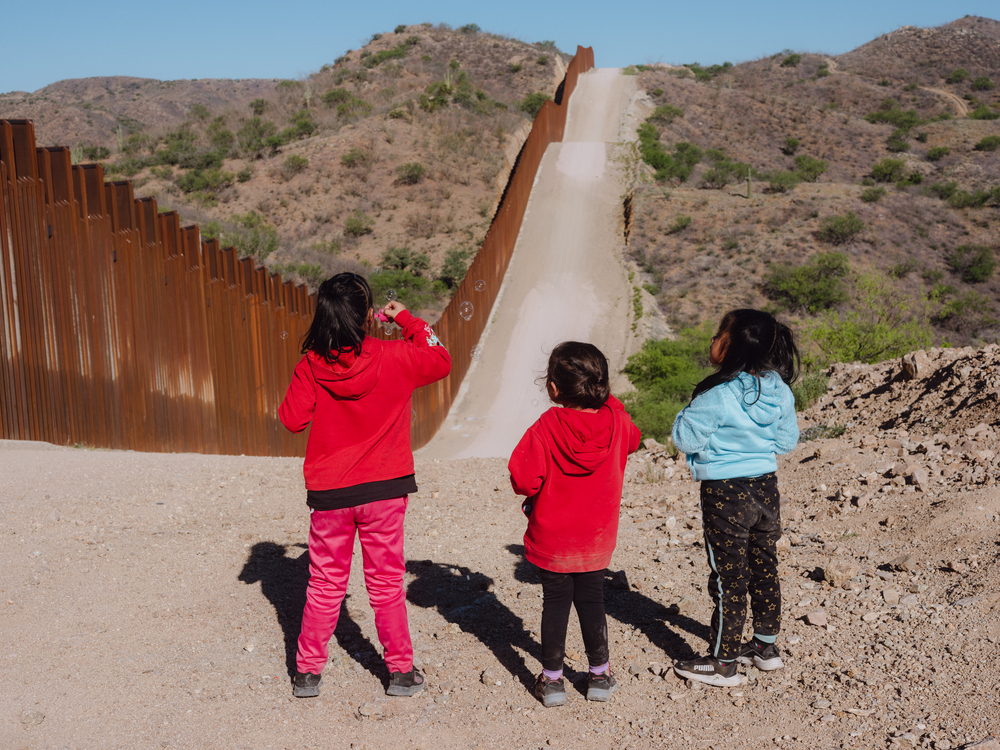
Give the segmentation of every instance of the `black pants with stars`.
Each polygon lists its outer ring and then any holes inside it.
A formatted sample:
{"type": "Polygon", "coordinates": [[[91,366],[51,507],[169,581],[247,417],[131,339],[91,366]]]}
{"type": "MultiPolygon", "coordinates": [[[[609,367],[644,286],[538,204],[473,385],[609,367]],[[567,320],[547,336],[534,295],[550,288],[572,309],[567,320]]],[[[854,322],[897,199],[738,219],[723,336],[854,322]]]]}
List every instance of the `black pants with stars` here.
{"type": "Polygon", "coordinates": [[[781,534],[780,505],[776,476],[773,472],[759,477],[701,481],[701,501],[706,550],[711,571],[708,588],[715,604],[712,620],[709,654],[726,662],[739,656],[746,617],[747,597],[749,593],[755,634],[776,636],[780,630],[781,602],[776,543],[781,534]]]}

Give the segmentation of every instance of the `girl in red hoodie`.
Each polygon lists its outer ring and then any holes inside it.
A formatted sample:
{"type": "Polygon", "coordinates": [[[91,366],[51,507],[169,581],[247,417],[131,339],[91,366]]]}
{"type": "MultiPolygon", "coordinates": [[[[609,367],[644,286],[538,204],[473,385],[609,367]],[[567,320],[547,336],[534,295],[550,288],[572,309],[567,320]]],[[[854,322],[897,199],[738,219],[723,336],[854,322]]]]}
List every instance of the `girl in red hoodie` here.
{"type": "Polygon", "coordinates": [[[393,300],[380,313],[402,327],[402,341],[382,341],[368,335],[374,322],[373,296],[366,279],[351,273],[340,273],[320,285],[314,319],[303,341],[303,354],[278,413],[284,426],[296,434],[312,424],[306,448],[304,473],[311,516],[309,540],[310,577],[297,651],[297,672],[292,683],[294,697],[317,697],[328,654],[328,643],[336,627],[349,576],[355,534],[360,538],[366,587],[375,615],[375,624],[390,677],[387,694],[411,696],[423,688],[423,677],[414,666],[403,584],[403,526],[408,494],[416,491],[410,436],[412,390],[443,378],[450,372],[451,358],[430,327],[393,300]]]}
{"type": "Polygon", "coordinates": [[[610,668],[603,586],[606,569],[616,545],[621,496],[627,456],[639,447],[640,433],[619,401],[609,393],[607,360],[597,347],[587,343],[563,342],[550,355],[546,377],[547,395],[557,406],[549,409],[529,428],[512,453],[508,466],[514,492],[528,497],[522,507],[529,520],[524,539],[526,559],[538,567],[543,589],[543,606],[541,632],[543,670],[535,682],[534,693],[546,707],[567,704],[562,674],[570,606],[576,607],[590,668],[587,700],[607,701],[617,687],[610,668]]]}

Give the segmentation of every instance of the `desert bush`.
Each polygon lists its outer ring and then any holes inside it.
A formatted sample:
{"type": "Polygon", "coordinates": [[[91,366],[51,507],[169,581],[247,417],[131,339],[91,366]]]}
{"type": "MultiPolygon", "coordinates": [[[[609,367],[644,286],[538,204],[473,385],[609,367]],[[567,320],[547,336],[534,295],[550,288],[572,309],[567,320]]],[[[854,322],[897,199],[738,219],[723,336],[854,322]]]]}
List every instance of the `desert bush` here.
{"type": "Polygon", "coordinates": [[[551,95],[543,92],[532,92],[525,96],[518,105],[519,110],[527,114],[532,118],[536,117],[546,101],[552,101],[551,95]]]}
{"type": "Polygon", "coordinates": [[[109,158],[111,154],[110,150],[107,146],[88,144],[81,147],[83,160],[92,161],[98,161],[109,158]]]}
{"type": "Polygon", "coordinates": [[[684,112],[678,107],[671,104],[664,104],[656,107],[654,111],[647,120],[666,125],[671,124],[676,118],[684,116],[684,112]]]}
{"type": "Polygon", "coordinates": [[[904,278],[910,274],[920,270],[920,263],[914,258],[909,258],[894,264],[888,269],[888,274],[891,278],[898,279],[904,278]]]}
{"type": "Polygon", "coordinates": [[[508,67],[508,71],[511,73],[516,73],[521,71],[523,66],[519,63],[511,63],[508,67]]]}
{"type": "Polygon", "coordinates": [[[702,175],[702,185],[709,188],[721,189],[735,180],[745,180],[752,169],[748,164],[731,160],[722,150],[710,149],[705,153],[713,162],[713,167],[702,175]]]}
{"type": "Polygon", "coordinates": [[[965,69],[960,67],[952,71],[946,79],[946,83],[953,84],[960,83],[968,79],[969,75],[968,71],[965,69]]]}
{"type": "Polygon", "coordinates": [[[345,221],[344,228],[344,234],[353,237],[359,237],[373,233],[375,223],[373,219],[359,209],[352,212],[345,221]]]}
{"type": "Polygon", "coordinates": [[[790,385],[795,401],[795,410],[800,411],[810,408],[818,399],[826,393],[829,385],[829,377],[823,373],[816,371],[804,375],[790,385]]]}
{"type": "Polygon", "coordinates": [[[692,217],[687,215],[677,215],[671,225],[664,230],[665,235],[670,235],[678,233],[687,228],[692,222],[692,217]]]}
{"type": "Polygon", "coordinates": [[[638,128],[639,150],[644,162],[650,165],[655,171],[654,177],[658,182],[673,179],[683,182],[687,180],[696,164],[701,160],[702,152],[700,148],[691,143],[680,142],[675,145],[673,154],[669,154],[659,140],[659,133],[655,126],[648,119],[638,128]]]}
{"type": "Polygon", "coordinates": [[[830,244],[837,245],[843,244],[853,239],[865,229],[865,224],[853,211],[846,214],[829,217],[823,220],[817,232],[817,238],[830,244]]]}
{"type": "Polygon", "coordinates": [[[261,119],[258,115],[244,123],[237,133],[237,142],[242,153],[253,158],[259,158],[267,147],[266,141],[276,133],[277,127],[273,122],[261,119]]]}
{"type": "Polygon", "coordinates": [[[809,330],[809,340],[822,352],[818,364],[834,362],[852,362],[873,363],[901,356],[907,352],[928,347],[934,337],[928,321],[928,304],[923,297],[914,298],[907,295],[887,276],[875,272],[859,276],[852,302],[842,315],[832,311],[825,312],[809,330]]]}
{"type": "Polygon", "coordinates": [[[905,164],[904,160],[887,158],[880,161],[875,164],[872,169],[872,176],[876,182],[895,182],[902,178],[904,173],[905,164]]]}
{"type": "Polygon", "coordinates": [[[986,205],[997,205],[1000,200],[1000,187],[996,187],[991,190],[978,190],[971,192],[964,190],[955,190],[947,199],[949,206],[956,208],[980,208],[986,205]]]}
{"type": "Polygon", "coordinates": [[[983,137],[975,146],[974,149],[978,151],[996,151],[1000,146],[1000,136],[994,135],[983,137]]]}
{"type": "Polygon", "coordinates": [[[219,167],[205,169],[192,169],[177,179],[176,184],[184,193],[205,192],[215,192],[231,184],[234,177],[232,173],[224,171],[219,167]]]}
{"type": "Polygon", "coordinates": [[[834,307],[847,299],[845,280],[849,275],[850,267],[847,255],[839,252],[818,253],[806,263],[799,266],[790,266],[786,264],[773,265],[764,277],[762,291],[768,298],[793,311],[805,311],[812,313],[834,307]]]}
{"type": "Polygon", "coordinates": [[[800,143],[799,139],[792,137],[787,137],[785,140],[781,149],[784,154],[788,156],[793,156],[799,148],[800,143]]]}
{"type": "Polygon", "coordinates": [[[374,159],[374,155],[370,150],[355,146],[351,148],[341,156],[340,161],[341,165],[349,169],[354,169],[363,168],[370,165],[374,159]]]}
{"type": "Polygon", "coordinates": [[[967,283],[981,283],[990,279],[994,272],[996,263],[992,248],[982,245],[963,245],[955,248],[946,258],[947,265],[967,283]]]}
{"type": "Polygon", "coordinates": [[[446,252],[442,267],[437,277],[448,289],[457,287],[465,277],[467,269],[467,260],[475,252],[473,251],[458,249],[452,249],[446,252]]]}
{"type": "Polygon", "coordinates": [[[476,34],[482,31],[481,30],[480,26],[474,23],[470,23],[459,27],[458,31],[464,34],[476,34]]]}
{"type": "Polygon", "coordinates": [[[886,146],[889,151],[895,153],[905,152],[910,150],[911,146],[906,140],[909,131],[902,129],[898,129],[891,133],[886,142],[886,146]]]}
{"type": "Polygon", "coordinates": [[[390,247],[382,254],[379,264],[380,268],[404,271],[419,276],[430,268],[430,259],[426,253],[416,253],[405,247],[390,247]]]}
{"type": "Polygon", "coordinates": [[[937,161],[948,155],[950,152],[950,148],[945,146],[935,147],[928,150],[927,155],[927,159],[931,161],[937,161]]]}
{"type": "Polygon", "coordinates": [[[801,181],[801,177],[797,172],[780,170],[767,174],[769,192],[778,193],[784,193],[793,189],[801,181]]]}
{"type": "Polygon", "coordinates": [[[420,162],[411,162],[399,166],[396,170],[398,183],[408,185],[414,185],[420,183],[424,178],[426,174],[426,169],[420,162]]]}
{"type": "Polygon", "coordinates": [[[435,283],[425,276],[416,275],[407,270],[389,269],[369,276],[369,281],[375,300],[384,300],[386,290],[391,289],[395,291],[398,300],[410,309],[415,309],[428,306],[437,300],[438,296],[435,292],[435,283]]]}
{"type": "Polygon", "coordinates": [[[636,390],[621,396],[630,415],[645,437],[661,438],[669,436],[675,416],[688,403],[695,384],[713,371],[707,359],[711,336],[715,331],[705,325],[681,330],[675,340],[647,340],[640,351],[630,357],[624,371],[636,390]]]}
{"type": "MultiPolygon", "coordinates": [[[[902,110],[894,101],[889,108],[885,108],[866,114],[864,119],[875,124],[892,124],[896,129],[908,130],[921,124],[923,121],[915,110],[902,110]]],[[[884,107],[887,102],[892,102],[892,100],[886,100],[883,104],[884,107]]]]}
{"type": "Polygon", "coordinates": [[[326,92],[320,96],[322,102],[330,108],[340,103],[348,101],[352,98],[353,94],[348,89],[342,88],[335,88],[326,92]]]}
{"type": "Polygon", "coordinates": [[[925,189],[928,193],[942,200],[948,200],[957,192],[958,186],[957,182],[950,181],[936,183],[929,185],[925,189]]]}
{"type": "Polygon", "coordinates": [[[985,104],[977,107],[974,111],[969,113],[968,118],[976,120],[986,120],[990,121],[1000,119],[1000,113],[992,109],[985,104]]]}
{"type": "Polygon", "coordinates": [[[403,33],[407,30],[407,26],[404,24],[398,24],[394,29],[394,33],[397,34],[403,33]]]}
{"type": "Polygon", "coordinates": [[[802,59],[800,54],[790,54],[781,61],[781,67],[795,67],[799,65],[802,59]]]}
{"type": "Polygon", "coordinates": [[[536,60],[537,65],[547,65],[549,61],[549,57],[545,55],[540,55],[536,60]]]}
{"type": "Polygon", "coordinates": [[[286,179],[290,179],[308,168],[309,162],[307,158],[297,154],[294,154],[287,157],[283,163],[281,169],[282,176],[286,179]]]}
{"type": "Polygon", "coordinates": [[[861,200],[866,203],[874,203],[876,202],[886,195],[886,190],[882,187],[873,187],[875,186],[864,189],[859,196],[861,200]]]}
{"type": "Polygon", "coordinates": [[[999,322],[995,316],[992,304],[989,298],[973,290],[969,290],[945,301],[940,308],[932,317],[933,322],[954,331],[965,333],[974,333],[979,330],[995,326],[999,322]]]}
{"type": "Polygon", "coordinates": [[[373,68],[389,60],[405,58],[409,51],[409,45],[403,43],[393,48],[376,52],[364,58],[363,64],[368,68],[373,68]]]}
{"type": "Polygon", "coordinates": [[[254,117],[258,117],[262,116],[269,106],[268,101],[262,98],[258,98],[251,101],[248,106],[249,106],[251,113],[254,117]]]}
{"type": "Polygon", "coordinates": [[[986,76],[981,76],[974,79],[971,86],[974,91],[986,91],[994,89],[994,84],[990,78],[986,76]]]}
{"type": "Polygon", "coordinates": [[[923,180],[923,174],[917,171],[913,171],[901,179],[896,183],[898,188],[904,188],[909,186],[922,184],[923,180]]]}
{"type": "Polygon", "coordinates": [[[353,95],[349,99],[342,101],[336,105],[336,110],[339,118],[348,119],[358,117],[362,117],[370,113],[372,109],[372,105],[364,99],[353,95]]]}
{"type": "Polygon", "coordinates": [[[236,214],[227,222],[208,222],[202,229],[202,236],[207,239],[218,239],[222,247],[234,247],[239,258],[251,257],[261,262],[279,247],[279,241],[276,229],[268,223],[261,214],[251,211],[242,215],[236,214]]]}
{"type": "Polygon", "coordinates": [[[807,155],[799,155],[794,158],[796,169],[802,180],[808,182],[816,182],[821,175],[827,171],[829,163],[825,160],[817,159],[807,155]]]}

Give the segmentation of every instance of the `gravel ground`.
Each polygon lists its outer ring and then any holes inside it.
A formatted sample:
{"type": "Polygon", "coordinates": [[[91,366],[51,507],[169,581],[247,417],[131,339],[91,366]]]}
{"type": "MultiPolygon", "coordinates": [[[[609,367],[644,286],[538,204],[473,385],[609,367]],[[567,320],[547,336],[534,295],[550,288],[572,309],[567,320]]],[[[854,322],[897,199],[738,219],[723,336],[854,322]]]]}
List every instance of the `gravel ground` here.
{"type": "MultiPolygon", "coordinates": [[[[685,467],[654,446],[630,459],[619,540],[606,588],[612,661],[622,687],[608,704],[589,703],[574,689],[567,707],[544,710],[529,692],[539,655],[540,585],[520,554],[525,523],[501,459],[417,460],[418,493],[412,497],[407,521],[408,595],[417,662],[427,671],[429,688],[415,698],[388,698],[371,615],[359,573],[353,575],[319,699],[293,700],[289,680],[307,577],[305,545],[308,519],[299,460],[101,451],[19,442],[0,442],[0,567],[0,682],[0,748],[87,748],[539,748],[575,746],[739,748],[959,747],[1000,733],[1000,671],[996,659],[1000,626],[998,412],[974,411],[975,423],[939,409],[931,422],[886,422],[908,398],[965,355],[980,368],[958,379],[974,388],[976,373],[996,378],[998,352],[928,353],[919,376],[903,381],[898,364],[836,370],[828,397],[800,418],[809,434],[829,434],[830,423],[849,424],[843,435],[803,443],[778,463],[786,535],[781,570],[786,615],[779,641],[786,667],[772,674],[745,668],[746,683],[732,690],[687,685],[668,670],[670,661],[704,651],[710,610],[696,486],[685,467]]],[[[581,679],[587,666],[577,626],[570,624],[568,676],[581,679]]]]}

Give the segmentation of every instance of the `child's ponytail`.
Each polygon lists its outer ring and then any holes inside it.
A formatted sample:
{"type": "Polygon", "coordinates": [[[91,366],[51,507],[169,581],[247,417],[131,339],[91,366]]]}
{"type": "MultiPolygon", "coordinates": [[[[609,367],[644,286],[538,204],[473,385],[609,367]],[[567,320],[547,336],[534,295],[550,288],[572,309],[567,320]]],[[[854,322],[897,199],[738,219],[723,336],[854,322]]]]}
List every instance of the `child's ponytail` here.
{"type": "Polygon", "coordinates": [[[563,405],[586,409],[597,409],[604,405],[611,393],[609,382],[609,371],[607,359],[599,349],[593,344],[571,341],[561,343],[554,348],[549,358],[546,376],[546,382],[555,386],[558,392],[557,402],[563,405]]]}
{"type": "Polygon", "coordinates": [[[370,314],[373,308],[373,296],[366,278],[347,272],[336,275],[323,282],[318,290],[315,316],[303,340],[302,353],[313,352],[331,364],[336,363],[343,352],[352,351],[358,357],[369,328],[370,314]]]}

